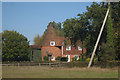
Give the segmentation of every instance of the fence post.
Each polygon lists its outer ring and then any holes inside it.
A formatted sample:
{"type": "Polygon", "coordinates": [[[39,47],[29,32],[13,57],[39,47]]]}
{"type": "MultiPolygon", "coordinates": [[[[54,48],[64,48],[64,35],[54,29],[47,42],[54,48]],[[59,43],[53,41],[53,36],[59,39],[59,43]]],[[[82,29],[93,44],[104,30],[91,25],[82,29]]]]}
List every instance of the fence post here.
{"type": "Polygon", "coordinates": [[[49,67],[51,67],[51,64],[49,62],[49,67]]]}
{"type": "Polygon", "coordinates": [[[40,62],[39,65],[40,67],[40,62]]]}
{"type": "Polygon", "coordinates": [[[20,64],[18,62],[18,68],[20,64]]]}

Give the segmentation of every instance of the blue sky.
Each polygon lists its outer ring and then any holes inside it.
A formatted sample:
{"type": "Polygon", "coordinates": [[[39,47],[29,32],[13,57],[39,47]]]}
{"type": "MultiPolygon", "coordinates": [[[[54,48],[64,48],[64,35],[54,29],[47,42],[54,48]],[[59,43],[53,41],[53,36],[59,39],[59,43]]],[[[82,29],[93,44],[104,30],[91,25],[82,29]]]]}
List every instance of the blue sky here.
{"type": "Polygon", "coordinates": [[[93,3],[91,2],[3,2],[2,5],[2,30],[13,30],[18,32],[22,34],[26,37],[27,37],[30,42],[30,45],[33,44],[33,40],[34,38],[37,34],[42,35],[45,30],[46,29],[49,22],[51,21],[60,22],[64,22],[66,19],[71,18],[77,17],[78,12],[79,13],[82,13],[86,11],[86,6],[89,6],[93,3]]]}

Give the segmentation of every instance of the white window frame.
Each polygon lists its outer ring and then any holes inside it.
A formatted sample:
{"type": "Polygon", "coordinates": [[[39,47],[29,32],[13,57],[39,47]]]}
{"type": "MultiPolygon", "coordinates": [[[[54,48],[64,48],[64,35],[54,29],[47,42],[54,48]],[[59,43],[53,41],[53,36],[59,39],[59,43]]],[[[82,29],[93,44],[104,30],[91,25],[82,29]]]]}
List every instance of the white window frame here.
{"type": "Polygon", "coordinates": [[[68,62],[70,62],[70,55],[66,55],[66,56],[68,59],[67,63],[68,62]]]}
{"type": "Polygon", "coordinates": [[[81,51],[83,49],[79,46],[78,45],[78,50],[81,51]]]}
{"type": "Polygon", "coordinates": [[[51,59],[52,61],[55,60],[55,57],[52,56],[51,59]]]}
{"type": "Polygon", "coordinates": [[[66,50],[69,50],[67,51],[71,50],[71,46],[69,44],[67,47],[66,45],[66,50]],[[68,47],[69,47],[69,48],[68,49],[68,47]]]}
{"type": "Polygon", "coordinates": [[[50,41],[50,46],[55,46],[55,41],[50,41]],[[54,45],[51,44],[52,42],[53,44],[54,45]]]}

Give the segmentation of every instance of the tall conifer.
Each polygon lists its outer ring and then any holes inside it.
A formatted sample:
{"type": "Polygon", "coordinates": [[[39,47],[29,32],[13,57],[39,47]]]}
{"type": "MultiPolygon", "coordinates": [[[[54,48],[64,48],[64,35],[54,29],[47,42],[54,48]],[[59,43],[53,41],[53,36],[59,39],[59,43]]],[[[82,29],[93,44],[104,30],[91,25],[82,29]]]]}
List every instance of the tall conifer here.
{"type": "MultiPolygon", "coordinates": [[[[110,10],[108,17],[107,24],[107,43],[106,41],[107,45],[107,52],[109,56],[109,59],[112,60],[115,58],[114,54],[115,56],[114,51],[114,42],[113,29],[113,24],[111,16],[111,7],[110,10]]],[[[110,6],[109,5],[109,7],[110,7],[110,6]]]]}

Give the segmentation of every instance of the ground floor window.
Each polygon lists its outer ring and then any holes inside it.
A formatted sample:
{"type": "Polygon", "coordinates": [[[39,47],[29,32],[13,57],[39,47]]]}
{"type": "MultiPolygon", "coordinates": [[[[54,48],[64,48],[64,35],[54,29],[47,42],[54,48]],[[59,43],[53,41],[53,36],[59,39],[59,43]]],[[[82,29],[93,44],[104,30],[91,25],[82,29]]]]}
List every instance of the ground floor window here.
{"type": "Polygon", "coordinates": [[[78,55],[74,55],[74,56],[78,61],[79,57],[78,55]]]}
{"type": "Polygon", "coordinates": [[[55,57],[52,56],[51,59],[52,61],[55,60],[55,57]]]}
{"type": "Polygon", "coordinates": [[[68,57],[68,62],[70,62],[70,55],[66,55],[67,59],[68,57]]]}

